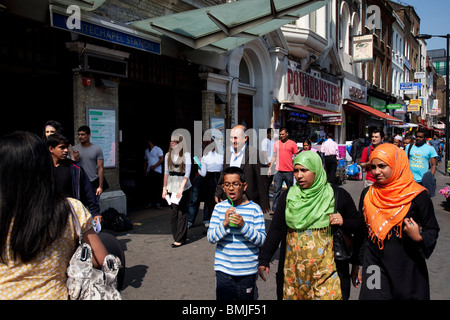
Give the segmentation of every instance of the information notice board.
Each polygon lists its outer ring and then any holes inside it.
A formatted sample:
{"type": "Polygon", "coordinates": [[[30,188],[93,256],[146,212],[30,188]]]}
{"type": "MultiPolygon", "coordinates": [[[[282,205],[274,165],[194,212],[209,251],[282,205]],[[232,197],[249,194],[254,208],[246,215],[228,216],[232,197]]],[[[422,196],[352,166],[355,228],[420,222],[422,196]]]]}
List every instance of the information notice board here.
{"type": "Polygon", "coordinates": [[[104,156],[104,167],[107,168],[116,167],[116,156],[117,152],[116,139],[116,111],[109,109],[102,109],[88,108],[87,112],[88,124],[91,130],[91,142],[102,149],[104,156]]]}

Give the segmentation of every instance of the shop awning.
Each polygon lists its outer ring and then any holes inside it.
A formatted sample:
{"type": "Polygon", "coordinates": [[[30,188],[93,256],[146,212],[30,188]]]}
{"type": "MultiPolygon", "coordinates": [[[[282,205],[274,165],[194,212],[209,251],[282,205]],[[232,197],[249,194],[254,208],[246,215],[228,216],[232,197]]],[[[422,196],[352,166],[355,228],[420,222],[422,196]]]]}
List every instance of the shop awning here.
{"type": "Polygon", "coordinates": [[[327,110],[320,109],[309,106],[306,106],[294,105],[289,104],[285,106],[292,107],[311,113],[313,113],[319,116],[324,117],[332,117],[341,116],[341,114],[339,113],[327,110]]]}
{"type": "Polygon", "coordinates": [[[435,129],[426,126],[422,124],[419,124],[420,127],[426,129],[424,130],[432,131],[435,129]]]}
{"type": "Polygon", "coordinates": [[[165,35],[195,49],[202,49],[221,52],[226,52],[277,29],[326,5],[330,0],[242,0],[183,12],[164,16],[147,19],[133,23],[133,27],[140,30],[154,33],[158,35],[165,35]]]}
{"type": "Polygon", "coordinates": [[[341,113],[316,108],[309,106],[305,106],[289,104],[285,104],[286,108],[287,107],[298,109],[307,113],[313,114],[321,117],[321,123],[330,124],[332,124],[341,123],[342,121],[341,113]]]}
{"type": "Polygon", "coordinates": [[[409,123],[403,123],[401,124],[397,124],[393,125],[393,127],[405,129],[413,128],[414,127],[418,127],[418,125],[417,124],[409,123]]]}
{"type": "Polygon", "coordinates": [[[441,121],[438,122],[440,123],[433,124],[433,127],[436,129],[445,129],[445,124],[441,121]]]}
{"type": "Polygon", "coordinates": [[[380,111],[375,109],[368,105],[359,103],[352,101],[347,100],[347,101],[346,105],[354,108],[363,112],[371,115],[381,119],[387,120],[390,124],[394,124],[402,125],[403,121],[397,118],[391,116],[380,111]]]}

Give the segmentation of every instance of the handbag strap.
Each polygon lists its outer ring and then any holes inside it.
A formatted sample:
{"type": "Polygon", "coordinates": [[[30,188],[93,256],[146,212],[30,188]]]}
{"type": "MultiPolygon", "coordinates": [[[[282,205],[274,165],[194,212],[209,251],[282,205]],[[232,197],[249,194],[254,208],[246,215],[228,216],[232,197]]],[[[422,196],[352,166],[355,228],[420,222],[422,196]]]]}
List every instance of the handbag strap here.
{"type": "MultiPolygon", "coordinates": [[[[338,195],[339,193],[338,187],[334,186],[332,186],[334,193],[334,213],[337,213],[338,195]]],[[[336,233],[339,228],[338,226],[332,225],[331,228],[332,234],[336,233]]]]}
{"type": "Polygon", "coordinates": [[[68,201],[71,209],[71,213],[73,218],[73,222],[75,230],[78,236],[79,242],[81,245],[82,240],[81,225],[79,221],[78,217],[70,201],[68,201]]]}
{"type": "Polygon", "coordinates": [[[334,192],[334,201],[335,199],[334,208],[334,213],[337,213],[338,196],[339,192],[338,191],[338,187],[335,187],[333,188],[334,192]]]}

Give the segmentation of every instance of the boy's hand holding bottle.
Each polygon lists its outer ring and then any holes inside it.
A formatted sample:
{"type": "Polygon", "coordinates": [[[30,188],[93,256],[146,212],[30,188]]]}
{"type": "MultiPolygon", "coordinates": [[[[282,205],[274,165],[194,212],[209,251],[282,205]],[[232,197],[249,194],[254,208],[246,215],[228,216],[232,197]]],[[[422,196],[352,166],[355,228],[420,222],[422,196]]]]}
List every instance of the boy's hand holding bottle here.
{"type": "Polygon", "coordinates": [[[236,212],[236,208],[234,207],[230,207],[225,213],[225,218],[223,224],[225,228],[230,227],[235,227],[242,228],[244,224],[244,220],[243,220],[242,216],[237,213],[236,212]]]}

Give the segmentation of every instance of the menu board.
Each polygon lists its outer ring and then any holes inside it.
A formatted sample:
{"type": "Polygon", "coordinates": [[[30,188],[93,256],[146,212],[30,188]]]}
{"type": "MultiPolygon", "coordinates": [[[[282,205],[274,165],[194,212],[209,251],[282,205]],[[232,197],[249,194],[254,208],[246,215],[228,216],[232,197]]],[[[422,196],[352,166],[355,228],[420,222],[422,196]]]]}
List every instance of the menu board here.
{"type": "Polygon", "coordinates": [[[91,143],[101,147],[104,157],[104,167],[107,168],[115,167],[117,162],[116,161],[117,148],[116,143],[116,111],[109,109],[100,109],[88,108],[87,112],[88,120],[88,124],[91,130],[91,143]]]}

